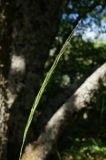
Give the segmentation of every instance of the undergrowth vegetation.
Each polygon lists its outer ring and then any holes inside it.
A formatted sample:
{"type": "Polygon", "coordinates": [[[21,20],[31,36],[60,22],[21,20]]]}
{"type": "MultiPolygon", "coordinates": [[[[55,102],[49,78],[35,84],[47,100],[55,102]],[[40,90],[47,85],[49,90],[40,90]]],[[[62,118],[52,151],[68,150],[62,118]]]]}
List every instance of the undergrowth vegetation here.
{"type": "Polygon", "coordinates": [[[105,125],[106,119],[106,93],[103,93],[96,104],[93,109],[91,108],[82,112],[79,116],[75,123],[72,127],[68,134],[67,140],[64,142],[66,149],[61,154],[61,159],[64,160],[106,160],[106,129],[105,125]],[[80,122],[79,120],[80,117],[80,122]],[[95,113],[94,111],[95,109],[95,113]]]}

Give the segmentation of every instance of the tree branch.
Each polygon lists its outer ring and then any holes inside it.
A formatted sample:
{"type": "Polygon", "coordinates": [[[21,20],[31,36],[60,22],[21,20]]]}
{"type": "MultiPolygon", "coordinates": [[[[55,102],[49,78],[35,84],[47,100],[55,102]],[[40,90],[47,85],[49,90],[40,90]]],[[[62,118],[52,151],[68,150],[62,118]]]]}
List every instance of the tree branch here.
{"type": "Polygon", "coordinates": [[[72,115],[75,113],[79,112],[81,109],[86,107],[93,101],[95,101],[95,98],[98,93],[105,87],[106,87],[106,63],[105,63],[90,76],[86,80],[76,91],[58,110],[52,117],[47,124],[45,128],[44,132],[42,132],[37,141],[38,142],[34,142],[26,147],[25,153],[23,155],[22,160],[45,160],[52,150],[60,134],[61,130],[61,128],[63,128],[66,126],[63,124],[67,123],[67,118],[68,120],[70,115],[70,119],[72,119],[72,115]]]}

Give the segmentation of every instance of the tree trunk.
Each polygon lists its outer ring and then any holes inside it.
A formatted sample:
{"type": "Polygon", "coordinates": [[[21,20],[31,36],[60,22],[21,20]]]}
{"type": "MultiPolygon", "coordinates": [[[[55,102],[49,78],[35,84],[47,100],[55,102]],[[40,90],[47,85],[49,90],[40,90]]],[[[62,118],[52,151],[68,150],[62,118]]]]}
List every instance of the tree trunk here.
{"type": "Polygon", "coordinates": [[[57,140],[60,133],[68,122],[71,122],[73,115],[74,114],[78,112],[82,109],[88,106],[91,102],[95,102],[96,95],[101,92],[105,87],[106,89],[106,63],[105,63],[90,76],[76,91],[60,108],[53,116],[49,121],[46,126],[44,132],[42,133],[41,134],[38,139],[37,142],[34,142],[28,146],[26,148],[25,152],[22,157],[22,160],[45,160],[50,153],[53,149],[53,147],[55,144],[57,140]]]}
{"type": "Polygon", "coordinates": [[[9,117],[9,112],[7,94],[7,81],[10,62],[10,54],[11,37],[11,33],[12,29],[11,24],[12,20],[11,11],[13,4],[12,0],[8,1],[8,0],[1,1],[3,0],[1,0],[0,3],[0,160],[6,160],[7,158],[7,137],[8,125],[7,125],[9,117]]]}
{"type": "Polygon", "coordinates": [[[9,113],[7,104],[6,103],[6,97],[5,92],[6,94],[5,89],[5,81],[2,77],[1,79],[1,74],[0,76],[0,83],[2,82],[2,84],[0,84],[0,158],[2,160],[6,160],[7,156],[6,158],[7,152],[7,131],[8,127],[7,126],[7,122],[9,118],[8,112],[9,113]]]}
{"type": "MultiPolygon", "coordinates": [[[[9,120],[8,149],[8,160],[14,159],[14,160],[18,159],[20,146],[22,141],[23,132],[28,114],[40,85],[42,81],[44,70],[44,66],[49,54],[49,50],[52,46],[52,44],[57,33],[60,19],[65,0],[51,0],[53,1],[37,0],[15,0],[14,13],[13,17],[14,19],[12,26],[13,27],[11,51],[11,64],[8,79],[8,99],[9,107],[11,108],[11,112],[9,120]]],[[[33,126],[32,129],[29,140],[33,138],[33,126]]]]}

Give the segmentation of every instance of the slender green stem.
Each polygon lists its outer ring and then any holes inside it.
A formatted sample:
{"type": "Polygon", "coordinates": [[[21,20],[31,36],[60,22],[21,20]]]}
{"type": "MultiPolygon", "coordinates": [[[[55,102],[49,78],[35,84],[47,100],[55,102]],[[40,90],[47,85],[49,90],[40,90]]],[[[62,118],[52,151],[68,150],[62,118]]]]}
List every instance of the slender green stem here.
{"type": "Polygon", "coordinates": [[[36,97],[33,105],[30,112],[26,126],[24,132],[23,139],[20,152],[19,160],[21,160],[22,153],[23,149],[27,134],[33,118],[35,111],[37,107],[44,92],[48,83],[49,83],[50,79],[52,76],[54,72],[56,67],[58,64],[61,57],[65,52],[67,49],[67,47],[71,44],[69,43],[75,30],[76,29],[78,24],[77,24],[67,39],[64,44],[62,48],[54,61],[53,65],[52,66],[48,72],[40,89],[36,97]]]}

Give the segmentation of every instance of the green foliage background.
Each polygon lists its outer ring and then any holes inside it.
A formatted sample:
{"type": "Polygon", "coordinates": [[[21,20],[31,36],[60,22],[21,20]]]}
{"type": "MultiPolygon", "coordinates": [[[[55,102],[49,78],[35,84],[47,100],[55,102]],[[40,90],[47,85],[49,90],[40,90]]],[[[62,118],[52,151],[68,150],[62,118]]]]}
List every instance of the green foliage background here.
{"type": "MultiPolygon", "coordinates": [[[[96,8],[95,11],[91,12],[87,18],[87,15],[81,23],[78,29],[78,34],[75,34],[72,39],[68,48],[62,58],[49,85],[45,94],[47,99],[51,99],[51,97],[56,97],[60,93],[65,91],[63,90],[70,87],[75,82],[80,80],[85,77],[89,76],[96,67],[98,67],[106,61],[106,45],[105,40],[103,41],[97,37],[102,33],[106,33],[106,28],[102,31],[101,21],[105,21],[105,17],[106,13],[103,15],[103,8],[100,7],[100,9],[96,8]],[[96,26],[99,29],[98,36],[92,40],[83,40],[84,29],[91,26],[92,19],[96,26]],[[88,24],[84,22],[89,17],[91,20],[88,24]]],[[[60,154],[57,159],[68,160],[106,160],[106,129],[105,125],[106,117],[106,92],[103,92],[97,99],[97,103],[93,104],[79,114],[74,124],[65,132],[67,133],[63,135],[65,140],[59,140],[61,141],[59,145],[60,150],[60,154]]],[[[69,17],[70,13],[68,9],[67,9],[65,14],[66,18],[62,22],[60,26],[60,31],[59,36],[57,40],[56,46],[51,50],[49,59],[45,66],[47,71],[55,57],[56,49],[58,45],[63,43],[65,38],[69,31],[68,26],[71,26],[71,21],[69,17]]],[[[45,99],[43,101],[43,105],[47,103],[45,99]]],[[[73,22],[74,24],[74,19],[73,22]]]]}

